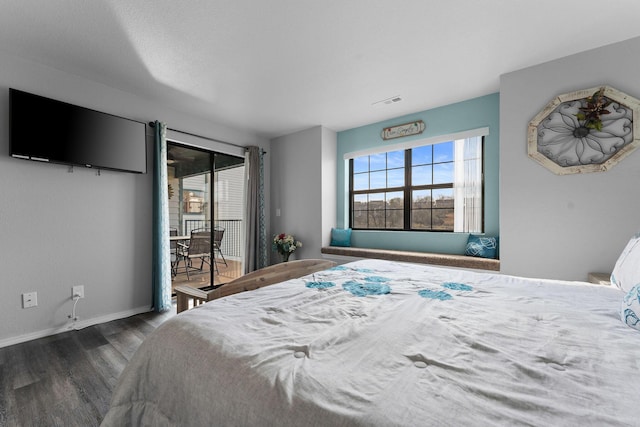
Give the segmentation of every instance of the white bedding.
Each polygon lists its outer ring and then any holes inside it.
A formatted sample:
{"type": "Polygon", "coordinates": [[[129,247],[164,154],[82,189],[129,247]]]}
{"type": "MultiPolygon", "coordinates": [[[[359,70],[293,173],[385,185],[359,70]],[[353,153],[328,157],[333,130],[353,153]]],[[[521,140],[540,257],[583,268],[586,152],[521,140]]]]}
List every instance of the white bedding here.
{"type": "Polygon", "coordinates": [[[120,378],[104,426],[144,425],[313,426],[457,426],[478,425],[593,426],[640,425],[640,333],[622,324],[617,314],[623,294],[619,289],[585,283],[529,279],[368,259],[257,290],[216,300],[179,315],[162,325],[146,339],[120,378]],[[373,291],[389,286],[389,294],[354,296],[342,286],[351,281],[361,284],[370,283],[373,291]],[[322,289],[305,287],[308,281],[335,283],[333,287],[322,289]],[[420,296],[420,290],[427,290],[427,297],[420,296]]]}

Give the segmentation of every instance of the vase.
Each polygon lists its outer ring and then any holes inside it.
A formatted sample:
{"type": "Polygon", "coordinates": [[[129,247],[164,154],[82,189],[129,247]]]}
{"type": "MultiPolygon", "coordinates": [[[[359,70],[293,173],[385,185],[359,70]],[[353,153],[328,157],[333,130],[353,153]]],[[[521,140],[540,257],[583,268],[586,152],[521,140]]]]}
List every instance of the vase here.
{"type": "Polygon", "coordinates": [[[283,263],[284,262],[288,262],[289,258],[291,253],[289,252],[283,252],[285,253],[281,253],[283,263]]]}

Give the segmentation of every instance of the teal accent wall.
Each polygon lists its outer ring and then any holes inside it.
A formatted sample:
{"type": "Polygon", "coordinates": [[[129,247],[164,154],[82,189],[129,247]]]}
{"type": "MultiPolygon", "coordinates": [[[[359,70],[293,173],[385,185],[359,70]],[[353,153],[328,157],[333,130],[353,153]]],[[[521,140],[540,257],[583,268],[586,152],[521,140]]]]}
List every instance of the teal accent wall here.
{"type": "MultiPolygon", "coordinates": [[[[485,127],[489,127],[489,135],[485,137],[484,156],[485,184],[484,211],[485,235],[499,236],[499,92],[465,101],[432,109],[340,132],[337,135],[337,227],[347,228],[348,224],[348,161],[344,159],[344,154],[370,148],[375,148],[412,140],[417,140],[455,133],[485,127]],[[418,120],[424,121],[426,128],[423,134],[386,141],[382,139],[381,134],[383,128],[410,122],[418,120]]],[[[464,254],[468,233],[419,232],[355,230],[352,234],[352,245],[357,247],[459,254],[464,254]]]]}

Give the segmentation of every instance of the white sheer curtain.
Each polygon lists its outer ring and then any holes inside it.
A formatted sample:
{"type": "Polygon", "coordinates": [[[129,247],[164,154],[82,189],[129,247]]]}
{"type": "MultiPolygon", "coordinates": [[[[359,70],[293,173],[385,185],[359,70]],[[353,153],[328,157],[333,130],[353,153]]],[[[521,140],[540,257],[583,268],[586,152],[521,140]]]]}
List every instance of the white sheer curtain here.
{"type": "Polygon", "coordinates": [[[483,210],[482,193],[483,189],[482,182],[482,135],[467,138],[455,140],[455,172],[454,191],[455,205],[454,209],[455,215],[454,232],[482,232],[482,214],[483,210]]]}

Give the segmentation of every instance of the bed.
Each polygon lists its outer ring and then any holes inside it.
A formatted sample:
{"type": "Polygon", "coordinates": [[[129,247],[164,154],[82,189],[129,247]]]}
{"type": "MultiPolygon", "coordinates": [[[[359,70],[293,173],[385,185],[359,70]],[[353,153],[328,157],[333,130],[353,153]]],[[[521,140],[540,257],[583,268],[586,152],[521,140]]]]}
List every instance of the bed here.
{"type": "Polygon", "coordinates": [[[145,340],[122,374],[102,426],[146,425],[159,426],[472,426],[623,426],[640,425],[640,332],[621,322],[619,311],[625,293],[616,287],[574,282],[533,279],[380,260],[365,260],[341,265],[296,279],[215,300],[187,311],[164,323],[145,340]]]}

